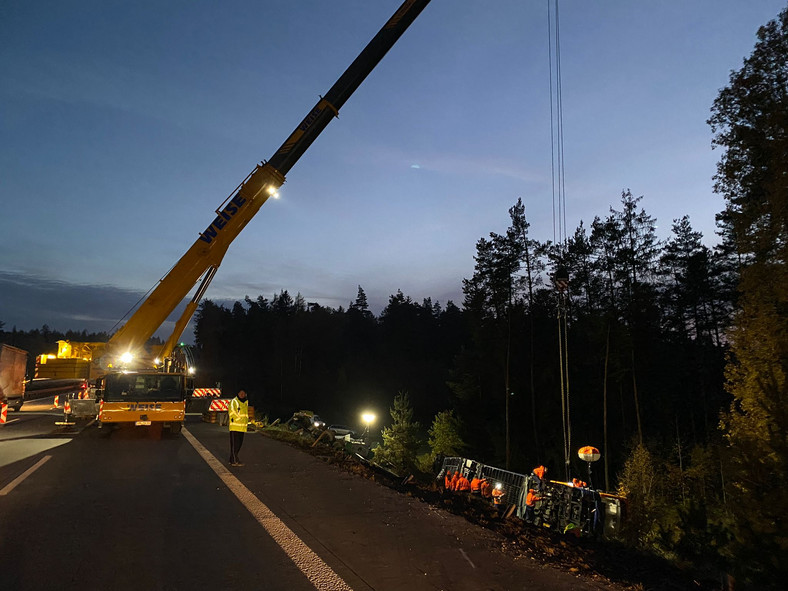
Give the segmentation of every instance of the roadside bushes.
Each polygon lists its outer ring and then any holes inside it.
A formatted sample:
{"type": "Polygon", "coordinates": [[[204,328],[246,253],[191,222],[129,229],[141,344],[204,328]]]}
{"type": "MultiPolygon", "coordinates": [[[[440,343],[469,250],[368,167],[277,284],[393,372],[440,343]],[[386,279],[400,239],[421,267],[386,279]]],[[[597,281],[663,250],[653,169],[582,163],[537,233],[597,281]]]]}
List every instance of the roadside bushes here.
{"type": "Polygon", "coordinates": [[[621,534],[624,542],[629,545],[654,552],[676,563],[713,576],[731,569],[725,557],[731,542],[730,527],[731,518],[724,491],[719,445],[711,443],[705,446],[696,445],[687,454],[678,443],[674,449],[659,453],[639,444],[634,446],[619,476],[618,493],[627,497],[626,516],[621,534]]]}
{"type": "Polygon", "coordinates": [[[394,406],[390,410],[393,423],[382,431],[383,444],[374,449],[375,461],[381,464],[388,463],[400,474],[417,472],[432,475],[436,458],[459,455],[466,446],[460,435],[460,423],[453,410],[447,410],[437,413],[428,432],[429,452],[418,455],[418,450],[424,446],[420,423],[412,421],[413,411],[407,393],[400,392],[394,399],[394,406]]]}

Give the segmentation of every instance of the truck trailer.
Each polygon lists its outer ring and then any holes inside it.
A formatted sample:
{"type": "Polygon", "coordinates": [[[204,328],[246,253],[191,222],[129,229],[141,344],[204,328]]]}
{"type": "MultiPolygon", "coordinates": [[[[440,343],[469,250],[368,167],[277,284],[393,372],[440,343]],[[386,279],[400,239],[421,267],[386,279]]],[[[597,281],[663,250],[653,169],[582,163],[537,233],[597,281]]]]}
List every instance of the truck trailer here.
{"type": "Polygon", "coordinates": [[[25,380],[28,352],[10,345],[2,344],[0,351],[0,406],[7,405],[18,412],[24,403],[25,380]]]}

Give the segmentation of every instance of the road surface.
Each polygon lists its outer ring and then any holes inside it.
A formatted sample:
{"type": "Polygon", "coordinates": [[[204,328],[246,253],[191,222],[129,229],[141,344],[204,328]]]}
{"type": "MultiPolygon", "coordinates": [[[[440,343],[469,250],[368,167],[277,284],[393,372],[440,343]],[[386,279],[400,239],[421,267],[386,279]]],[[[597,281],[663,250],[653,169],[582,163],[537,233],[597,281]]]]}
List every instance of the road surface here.
{"type": "Polygon", "coordinates": [[[525,560],[516,560],[500,551],[501,540],[497,535],[420,501],[339,469],[288,445],[255,433],[247,434],[241,454],[244,467],[229,468],[227,429],[189,415],[183,434],[175,437],[155,429],[122,429],[115,432],[82,423],[69,432],[52,426],[61,415],[42,406],[24,408],[19,420],[0,429],[0,587],[11,589],[149,589],[382,590],[598,590],[607,588],[525,560]]]}

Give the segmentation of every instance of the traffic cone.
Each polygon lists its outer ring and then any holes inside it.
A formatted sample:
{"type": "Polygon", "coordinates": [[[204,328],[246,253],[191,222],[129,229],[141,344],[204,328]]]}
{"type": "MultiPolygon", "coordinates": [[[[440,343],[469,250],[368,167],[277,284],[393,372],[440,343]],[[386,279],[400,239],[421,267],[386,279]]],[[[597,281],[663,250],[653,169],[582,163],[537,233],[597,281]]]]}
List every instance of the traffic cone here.
{"type": "Polygon", "coordinates": [[[4,403],[0,409],[0,425],[2,425],[6,424],[7,419],[7,415],[8,405],[4,403]]]}

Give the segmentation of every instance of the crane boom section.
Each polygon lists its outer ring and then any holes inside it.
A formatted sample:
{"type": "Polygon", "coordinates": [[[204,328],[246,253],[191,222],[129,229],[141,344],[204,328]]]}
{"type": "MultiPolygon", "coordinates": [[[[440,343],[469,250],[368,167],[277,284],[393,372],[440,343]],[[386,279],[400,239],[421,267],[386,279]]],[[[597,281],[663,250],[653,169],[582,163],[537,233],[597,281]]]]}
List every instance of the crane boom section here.
{"type": "Polygon", "coordinates": [[[269,161],[281,174],[286,175],[301,156],[339,111],[348,99],[410,25],[427,5],[430,0],[406,0],[328,91],[269,161]]]}
{"type": "Polygon", "coordinates": [[[186,296],[203,274],[211,267],[218,267],[232,242],[269,197],[269,190],[276,191],[283,183],[285,179],[268,164],[256,168],[233,196],[227,200],[224,208],[217,211],[216,217],[190,248],[164,277],[123,327],[118,330],[109,341],[110,353],[115,354],[129,352],[136,354],[186,296]]]}
{"type": "MultiPolygon", "coordinates": [[[[110,354],[138,353],[148,340],[183,300],[202,276],[218,267],[232,242],[265,202],[285,181],[285,176],[353,93],[431,0],[406,0],[331,88],[319,101],[271,158],[268,162],[258,165],[227,200],[216,211],[216,217],[128,320],[111,338],[108,344],[110,354]]],[[[170,349],[179,338],[198,302],[192,301],[176,324],[176,329],[168,339],[163,351],[170,349]]]]}

